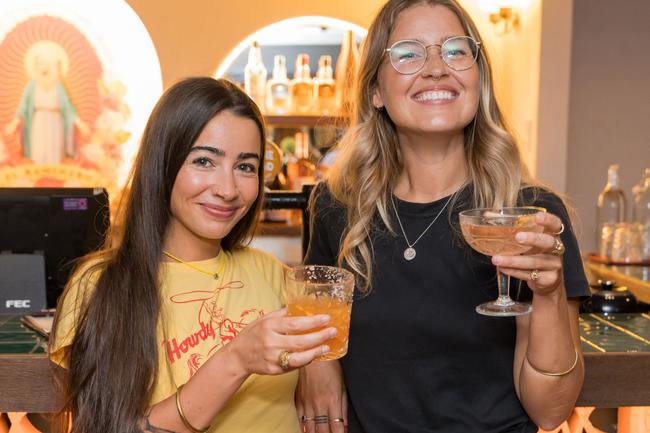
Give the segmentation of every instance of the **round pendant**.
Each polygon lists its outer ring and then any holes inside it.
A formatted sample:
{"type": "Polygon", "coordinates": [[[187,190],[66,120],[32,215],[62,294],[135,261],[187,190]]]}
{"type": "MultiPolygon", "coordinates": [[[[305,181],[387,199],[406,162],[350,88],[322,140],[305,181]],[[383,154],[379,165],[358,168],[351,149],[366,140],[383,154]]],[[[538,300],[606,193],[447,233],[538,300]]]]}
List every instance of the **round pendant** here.
{"type": "Polygon", "coordinates": [[[414,248],[410,247],[408,247],[408,248],[404,250],[404,258],[409,261],[415,258],[416,254],[416,250],[414,248]]]}

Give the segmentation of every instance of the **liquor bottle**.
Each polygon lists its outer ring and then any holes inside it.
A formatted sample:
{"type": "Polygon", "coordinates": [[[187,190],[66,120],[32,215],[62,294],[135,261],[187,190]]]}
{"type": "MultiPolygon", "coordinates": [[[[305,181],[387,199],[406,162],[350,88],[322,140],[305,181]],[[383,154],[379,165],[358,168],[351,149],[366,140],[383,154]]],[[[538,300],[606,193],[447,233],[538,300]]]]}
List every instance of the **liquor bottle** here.
{"type": "Polygon", "coordinates": [[[295,66],[294,77],[291,83],[291,89],[292,111],[297,114],[310,114],[313,110],[313,82],[311,78],[309,62],[309,55],[304,53],[298,55],[295,62],[295,66]]]}
{"type": "Polygon", "coordinates": [[[257,104],[261,111],[264,111],[267,71],[262,60],[262,56],[261,49],[257,41],[254,41],[249,50],[248,61],[244,69],[245,85],[245,91],[257,104]]]}
{"type": "Polygon", "coordinates": [[[295,152],[288,160],[286,164],[287,170],[287,176],[292,189],[295,190],[301,190],[303,184],[315,182],[315,165],[309,160],[309,133],[302,131],[295,133],[295,152]]]}
{"type": "Polygon", "coordinates": [[[638,195],[635,199],[635,222],[639,225],[641,246],[641,260],[648,261],[650,262],[650,169],[646,169],[644,176],[644,183],[638,195]]]}
{"type": "Polygon", "coordinates": [[[331,56],[327,55],[322,55],[319,60],[319,66],[314,83],[315,88],[314,92],[315,96],[315,108],[318,114],[329,115],[335,114],[337,101],[336,94],[336,84],[333,77],[332,62],[331,56]]]}
{"type": "Polygon", "coordinates": [[[266,106],[267,112],[273,114],[281,115],[290,113],[291,107],[291,101],[289,87],[290,83],[287,77],[286,60],[285,55],[274,55],[274,61],[273,76],[267,83],[266,96],[267,94],[266,106]]]}
{"type": "Polygon", "coordinates": [[[354,91],[356,75],[359,62],[359,53],[355,41],[354,33],[350,30],[345,32],[343,41],[336,65],[335,75],[337,87],[337,105],[339,112],[343,115],[351,115],[354,101],[354,91]]]}
{"type": "Polygon", "coordinates": [[[644,224],[646,219],[650,222],[650,203],[648,200],[650,200],[650,168],[646,168],[639,183],[632,188],[633,197],[632,220],[634,222],[644,224]]]}
{"type": "Polygon", "coordinates": [[[624,222],[626,215],[626,202],[624,193],[620,187],[619,172],[619,164],[612,164],[608,170],[608,180],[606,185],[599,195],[597,203],[597,225],[596,240],[598,247],[599,254],[606,257],[610,257],[614,231],[616,224],[624,222]]]}

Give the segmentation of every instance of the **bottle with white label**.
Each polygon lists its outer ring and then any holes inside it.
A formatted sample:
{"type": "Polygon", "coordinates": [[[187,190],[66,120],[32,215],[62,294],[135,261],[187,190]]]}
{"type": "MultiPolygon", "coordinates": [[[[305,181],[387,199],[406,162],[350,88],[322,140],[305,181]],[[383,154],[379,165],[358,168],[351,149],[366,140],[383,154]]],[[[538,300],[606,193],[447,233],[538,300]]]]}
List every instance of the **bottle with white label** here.
{"type": "Polygon", "coordinates": [[[302,53],[297,56],[295,64],[294,78],[291,83],[292,112],[296,114],[300,114],[304,115],[313,113],[313,98],[314,90],[313,81],[311,77],[309,59],[309,54],[302,53]]]}
{"type": "Polygon", "coordinates": [[[333,77],[332,60],[331,56],[327,55],[322,55],[319,60],[319,66],[314,83],[314,90],[316,113],[323,115],[334,115],[336,111],[337,105],[336,84],[333,77]]]}
{"type": "Polygon", "coordinates": [[[244,75],[245,91],[256,103],[262,112],[264,112],[265,104],[265,95],[266,89],[267,71],[262,60],[262,56],[261,49],[257,41],[254,41],[249,50],[248,61],[244,70],[244,75]]]}
{"type": "Polygon", "coordinates": [[[599,255],[606,257],[611,257],[611,250],[614,231],[616,224],[624,222],[626,217],[626,201],[624,193],[620,187],[619,168],[619,164],[612,164],[608,170],[608,179],[606,185],[598,196],[596,213],[597,221],[596,239],[598,247],[599,255]]]}
{"type": "Polygon", "coordinates": [[[266,109],[269,114],[281,115],[288,114],[291,108],[290,84],[287,76],[286,59],[284,55],[276,55],[274,58],[274,65],[272,78],[267,82],[266,97],[266,109]]]}

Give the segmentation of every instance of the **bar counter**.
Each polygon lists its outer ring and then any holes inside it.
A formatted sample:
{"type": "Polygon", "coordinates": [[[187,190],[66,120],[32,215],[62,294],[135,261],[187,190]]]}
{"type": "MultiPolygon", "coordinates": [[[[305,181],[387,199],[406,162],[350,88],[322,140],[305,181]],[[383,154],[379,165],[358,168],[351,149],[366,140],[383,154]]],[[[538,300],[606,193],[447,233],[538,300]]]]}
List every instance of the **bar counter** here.
{"type": "Polygon", "coordinates": [[[626,286],[634,293],[638,300],[645,302],[650,304],[650,266],[622,265],[610,265],[601,263],[594,261],[588,260],[585,262],[587,270],[595,279],[599,278],[605,280],[613,280],[619,285],[626,286]]]}
{"type": "MultiPolygon", "coordinates": [[[[586,380],[577,405],[604,408],[627,406],[650,406],[650,315],[638,314],[606,317],[594,314],[582,314],[580,320],[582,348],[585,354],[586,380]]],[[[46,343],[44,339],[21,324],[19,316],[0,316],[0,383],[2,387],[0,394],[0,412],[54,412],[61,407],[61,399],[55,384],[55,377],[63,371],[50,362],[45,354],[46,343]]]]}

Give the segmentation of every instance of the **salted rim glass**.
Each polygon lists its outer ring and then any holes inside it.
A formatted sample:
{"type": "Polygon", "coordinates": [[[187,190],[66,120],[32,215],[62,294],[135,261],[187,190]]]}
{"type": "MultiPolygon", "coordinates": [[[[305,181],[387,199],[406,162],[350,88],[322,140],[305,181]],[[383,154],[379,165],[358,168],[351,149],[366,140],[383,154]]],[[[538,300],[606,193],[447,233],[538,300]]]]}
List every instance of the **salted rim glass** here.
{"type": "Polygon", "coordinates": [[[398,73],[406,75],[414,74],[420,71],[424,66],[428,59],[428,49],[435,46],[439,48],[439,54],[441,59],[447,66],[456,71],[462,71],[471,68],[477,59],[481,43],[469,36],[455,36],[447,39],[441,44],[435,44],[425,45],[416,40],[401,40],[396,42],[389,48],[385,50],[389,55],[391,64],[398,73]]]}

